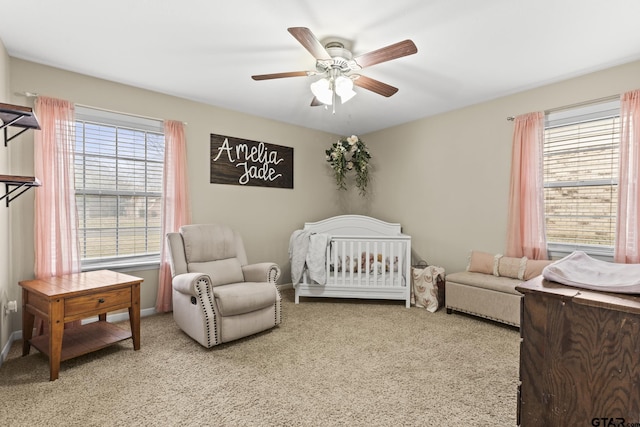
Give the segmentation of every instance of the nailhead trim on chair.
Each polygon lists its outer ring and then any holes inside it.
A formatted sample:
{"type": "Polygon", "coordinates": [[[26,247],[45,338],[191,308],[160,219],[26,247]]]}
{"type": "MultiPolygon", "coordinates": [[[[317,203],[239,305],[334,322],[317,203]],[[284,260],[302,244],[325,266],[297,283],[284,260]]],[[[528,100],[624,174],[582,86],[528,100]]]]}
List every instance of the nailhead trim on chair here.
{"type": "MultiPolygon", "coordinates": [[[[210,331],[211,320],[208,316],[207,310],[205,310],[203,304],[200,304],[203,310],[205,326],[207,333],[207,347],[209,348],[220,343],[218,342],[217,323],[217,317],[214,311],[213,322],[214,343],[212,345],[211,338],[211,329],[210,331]]],[[[196,283],[195,287],[198,293],[200,300],[203,301],[203,289],[205,292],[206,296],[208,299],[211,307],[213,308],[213,302],[211,298],[212,292],[208,292],[210,285],[209,281],[205,277],[201,277],[196,283]]]]}
{"type": "Polygon", "coordinates": [[[276,284],[280,274],[280,270],[279,267],[273,266],[268,270],[268,281],[276,285],[277,299],[274,305],[274,325],[280,324],[282,320],[281,303],[281,295],[279,289],[276,284]]]}
{"type": "Polygon", "coordinates": [[[280,271],[278,267],[273,266],[269,269],[268,274],[268,281],[274,283],[276,283],[280,273],[280,271]]]}
{"type": "Polygon", "coordinates": [[[274,305],[274,311],[275,323],[273,324],[277,325],[280,324],[282,320],[281,303],[281,296],[279,288],[276,285],[277,299],[274,305]]]}

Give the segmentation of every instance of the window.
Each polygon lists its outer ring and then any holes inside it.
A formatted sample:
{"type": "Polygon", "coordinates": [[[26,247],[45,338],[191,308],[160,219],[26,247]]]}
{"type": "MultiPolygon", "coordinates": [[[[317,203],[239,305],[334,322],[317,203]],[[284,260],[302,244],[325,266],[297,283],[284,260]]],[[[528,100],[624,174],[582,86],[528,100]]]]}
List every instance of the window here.
{"type": "Polygon", "coordinates": [[[83,270],[111,267],[140,266],[146,264],[157,264],[159,260],[161,236],[161,205],[164,146],[163,123],[159,121],[99,110],[76,106],[75,183],[79,226],[78,231],[83,270]]]}
{"type": "Polygon", "coordinates": [[[564,256],[575,250],[582,250],[592,255],[607,258],[613,256],[616,223],[618,164],[620,136],[619,100],[549,113],[546,118],[544,141],[544,187],[546,228],[548,247],[551,256],[564,256]]]}

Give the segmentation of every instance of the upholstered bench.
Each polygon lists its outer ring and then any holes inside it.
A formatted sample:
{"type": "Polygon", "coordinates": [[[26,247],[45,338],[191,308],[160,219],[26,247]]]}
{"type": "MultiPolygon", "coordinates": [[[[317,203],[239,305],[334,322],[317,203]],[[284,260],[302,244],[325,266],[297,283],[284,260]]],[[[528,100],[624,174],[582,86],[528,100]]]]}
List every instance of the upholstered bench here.
{"type": "Polygon", "coordinates": [[[552,261],[543,261],[529,260],[525,257],[521,258],[514,258],[474,251],[470,255],[467,271],[446,274],[445,300],[446,312],[450,314],[457,311],[520,327],[521,294],[514,288],[523,282],[541,274],[543,268],[552,261]]]}

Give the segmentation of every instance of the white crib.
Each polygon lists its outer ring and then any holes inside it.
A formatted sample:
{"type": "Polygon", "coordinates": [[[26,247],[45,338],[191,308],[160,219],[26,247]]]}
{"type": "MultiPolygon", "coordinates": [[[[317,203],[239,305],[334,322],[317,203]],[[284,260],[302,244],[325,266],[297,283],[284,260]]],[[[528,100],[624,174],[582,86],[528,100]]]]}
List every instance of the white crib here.
{"type": "Polygon", "coordinates": [[[331,238],[325,254],[326,284],[320,285],[310,280],[307,270],[304,273],[302,282],[295,285],[295,303],[299,303],[299,297],[323,297],[373,299],[404,300],[406,307],[410,308],[411,252],[411,236],[402,233],[400,224],[385,222],[371,217],[358,215],[342,215],[315,222],[305,223],[304,230],[320,234],[325,233],[331,238]]]}

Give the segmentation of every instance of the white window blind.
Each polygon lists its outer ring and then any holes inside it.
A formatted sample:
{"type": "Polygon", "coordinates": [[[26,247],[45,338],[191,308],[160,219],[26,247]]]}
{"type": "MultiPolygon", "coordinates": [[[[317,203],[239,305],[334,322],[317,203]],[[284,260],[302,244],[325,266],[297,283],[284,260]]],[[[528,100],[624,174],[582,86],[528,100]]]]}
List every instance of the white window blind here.
{"type": "Polygon", "coordinates": [[[619,115],[619,101],[615,100],[552,113],[546,116],[544,148],[544,175],[546,231],[550,251],[571,252],[575,250],[583,250],[594,255],[612,255],[615,236],[617,205],[617,190],[620,130],[619,115]]]}
{"type": "Polygon", "coordinates": [[[159,262],[161,235],[161,204],[164,151],[163,125],[161,121],[77,106],[76,111],[75,181],[79,226],[80,252],[84,269],[111,267],[137,266],[159,262]]]}

